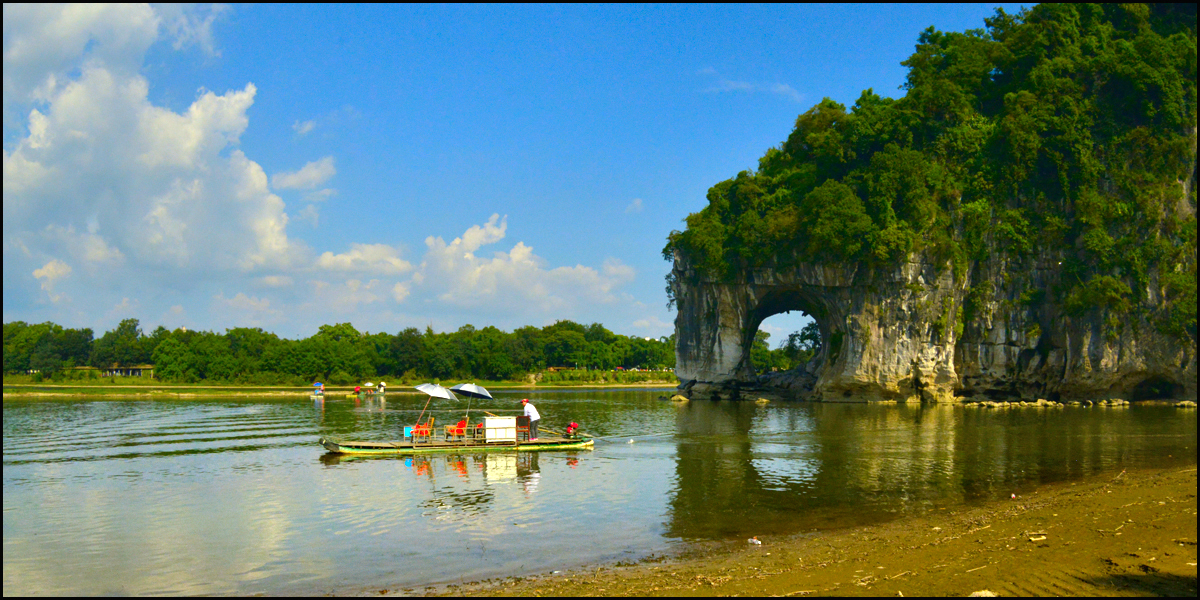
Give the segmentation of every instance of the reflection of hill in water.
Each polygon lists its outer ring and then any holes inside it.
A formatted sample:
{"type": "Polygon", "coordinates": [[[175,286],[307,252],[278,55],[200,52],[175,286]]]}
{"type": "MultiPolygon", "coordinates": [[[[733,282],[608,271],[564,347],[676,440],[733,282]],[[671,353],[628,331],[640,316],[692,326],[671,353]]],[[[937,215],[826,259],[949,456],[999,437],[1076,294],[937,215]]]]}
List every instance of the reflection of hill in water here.
{"type": "MultiPolygon", "coordinates": [[[[614,436],[589,451],[497,452],[354,458],[324,454],[319,437],[390,439],[424,407],[414,398],[378,403],[240,400],[60,402],[5,402],[4,425],[5,507],[21,518],[5,520],[5,541],[23,549],[6,555],[6,591],[88,596],[119,589],[131,594],[302,594],[352,581],[388,581],[412,585],[533,573],[590,563],[625,561],[670,551],[676,540],[759,536],[872,521],[981,498],[1021,494],[1038,482],[1137,467],[1195,466],[1196,413],[1167,406],[995,410],[947,406],[659,401],[662,391],[555,390],[515,393],[496,404],[518,406],[520,397],[533,398],[551,430],[575,420],[595,435],[614,436]]],[[[466,404],[434,404],[440,421],[464,411],[466,404]]]]}
{"type": "Polygon", "coordinates": [[[694,402],[678,407],[675,482],[671,491],[668,535],[685,538],[703,538],[783,531],[794,532],[874,522],[954,503],[1006,496],[1027,487],[1163,457],[1190,435],[1194,446],[1194,421],[1176,418],[1173,411],[1144,406],[1123,414],[1080,408],[993,411],[952,405],[773,404],[770,408],[743,402],[694,402]]]}

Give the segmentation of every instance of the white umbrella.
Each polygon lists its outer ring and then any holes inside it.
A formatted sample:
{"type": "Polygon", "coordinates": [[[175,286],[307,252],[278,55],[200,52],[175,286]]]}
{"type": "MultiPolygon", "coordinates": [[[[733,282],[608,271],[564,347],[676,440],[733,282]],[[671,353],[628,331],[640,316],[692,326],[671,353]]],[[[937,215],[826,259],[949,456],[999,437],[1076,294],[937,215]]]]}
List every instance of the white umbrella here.
{"type": "Polygon", "coordinates": [[[415,386],[415,388],[432,397],[436,397],[446,399],[457,400],[457,397],[449,390],[439,385],[430,383],[427,383],[415,386]]]}
{"type": "Polygon", "coordinates": [[[449,388],[452,390],[476,398],[485,398],[492,399],[491,395],[484,387],[471,383],[463,383],[449,388]]]}
{"type": "Polygon", "coordinates": [[[375,385],[371,382],[367,382],[363,384],[363,387],[372,387],[375,385]]]}

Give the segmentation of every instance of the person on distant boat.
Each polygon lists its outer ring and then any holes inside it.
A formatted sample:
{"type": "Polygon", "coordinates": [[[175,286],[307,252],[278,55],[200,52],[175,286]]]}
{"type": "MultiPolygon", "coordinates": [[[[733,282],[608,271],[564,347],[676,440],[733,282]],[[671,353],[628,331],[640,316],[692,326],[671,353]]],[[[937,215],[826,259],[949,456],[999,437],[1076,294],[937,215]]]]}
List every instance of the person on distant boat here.
{"type": "Polygon", "coordinates": [[[384,394],[386,385],[385,383],[381,381],[378,385],[378,393],[380,394],[384,394]]]}
{"type": "Polygon", "coordinates": [[[538,424],[540,420],[540,415],[533,404],[527,399],[523,399],[522,403],[524,407],[524,415],[530,419],[530,441],[538,441],[538,424]]]}

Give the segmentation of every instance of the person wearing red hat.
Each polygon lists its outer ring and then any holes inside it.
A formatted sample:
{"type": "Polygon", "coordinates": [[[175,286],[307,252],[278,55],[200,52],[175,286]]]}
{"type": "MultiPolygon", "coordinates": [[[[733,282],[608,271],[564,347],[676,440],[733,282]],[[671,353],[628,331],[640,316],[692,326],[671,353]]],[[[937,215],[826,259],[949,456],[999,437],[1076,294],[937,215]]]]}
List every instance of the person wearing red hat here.
{"type": "Polygon", "coordinates": [[[527,399],[523,399],[522,403],[524,407],[524,415],[530,419],[530,441],[534,441],[538,440],[538,424],[540,420],[540,415],[533,404],[527,399]]]}

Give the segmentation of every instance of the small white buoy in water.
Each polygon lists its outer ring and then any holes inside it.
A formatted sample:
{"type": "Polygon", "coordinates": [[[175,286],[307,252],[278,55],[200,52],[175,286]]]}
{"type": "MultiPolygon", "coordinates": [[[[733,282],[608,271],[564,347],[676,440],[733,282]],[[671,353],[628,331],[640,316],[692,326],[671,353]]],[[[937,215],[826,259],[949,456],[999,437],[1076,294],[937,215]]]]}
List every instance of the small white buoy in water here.
{"type": "Polygon", "coordinates": [[[748,543],[756,545],[760,545],[763,543],[762,542],[758,540],[756,536],[754,536],[748,540],[748,543]]]}
{"type": "Polygon", "coordinates": [[[1016,499],[1017,497],[1018,496],[1014,493],[1012,493],[1011,496],[1012,499],[1016,499]]]}
{"type": "Polygon", "coordinates": [[[632,444],[636,442],[632,439],[628,439],[630,440],[626,443],[632,444]]]}

